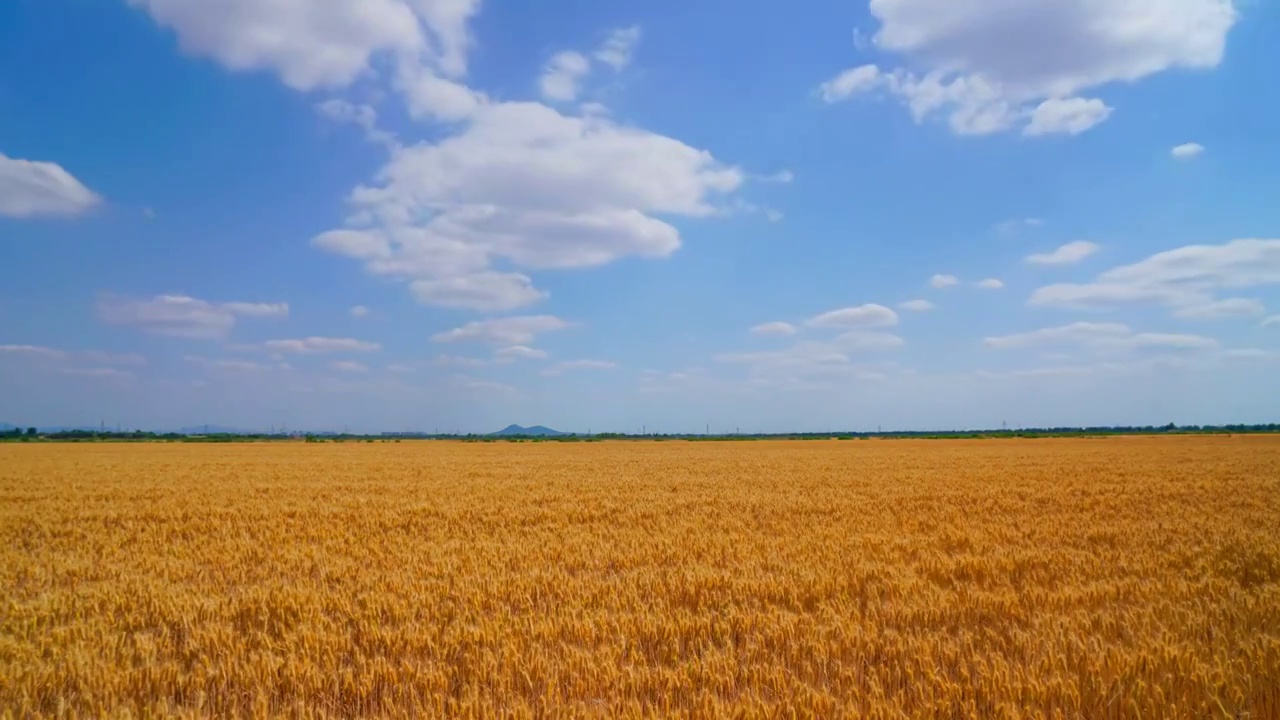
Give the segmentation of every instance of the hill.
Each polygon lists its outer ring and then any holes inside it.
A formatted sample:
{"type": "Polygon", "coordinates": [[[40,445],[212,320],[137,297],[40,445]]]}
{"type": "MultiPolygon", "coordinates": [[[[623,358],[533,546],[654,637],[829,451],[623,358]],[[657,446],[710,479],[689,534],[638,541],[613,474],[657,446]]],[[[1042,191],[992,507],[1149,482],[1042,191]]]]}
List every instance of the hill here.
{"type": "Polygon", "coordinates": [[[525,427],[513,424],[502,430],[491,434],[494,436],[525,436],[548,437],[556,437],[565,436],[571,434],[554,430],[540,425],[529,427],[525,427]]]}

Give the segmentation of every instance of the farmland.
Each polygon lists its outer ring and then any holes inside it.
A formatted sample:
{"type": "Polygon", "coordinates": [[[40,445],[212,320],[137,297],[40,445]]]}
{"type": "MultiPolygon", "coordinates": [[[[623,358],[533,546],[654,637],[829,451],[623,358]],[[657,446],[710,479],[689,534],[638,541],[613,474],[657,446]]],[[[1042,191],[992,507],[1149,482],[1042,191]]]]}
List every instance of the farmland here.
{"type": "Polygon", "coordinates": [[[320,444],[13,444],[0,446],[0,715],[97,716],[713,716],[1062,718],[1280,717],[1280,437],[1185,436],[1038,440],[511,444],[433,442],[320,444]]]}

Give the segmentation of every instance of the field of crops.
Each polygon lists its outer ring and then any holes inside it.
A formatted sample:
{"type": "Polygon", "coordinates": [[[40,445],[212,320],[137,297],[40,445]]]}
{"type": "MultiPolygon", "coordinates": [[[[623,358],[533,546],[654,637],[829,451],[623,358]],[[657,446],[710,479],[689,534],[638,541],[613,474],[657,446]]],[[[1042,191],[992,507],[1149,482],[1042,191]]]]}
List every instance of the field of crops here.
{"type": "Polygon", "coordinates": [[[93,444],[0,445],[0,715],[157,716],[673,716],[1191,718],[1280,718],[1280,437],[1172,437],[1053,440],[661,443],[93,444]]]}

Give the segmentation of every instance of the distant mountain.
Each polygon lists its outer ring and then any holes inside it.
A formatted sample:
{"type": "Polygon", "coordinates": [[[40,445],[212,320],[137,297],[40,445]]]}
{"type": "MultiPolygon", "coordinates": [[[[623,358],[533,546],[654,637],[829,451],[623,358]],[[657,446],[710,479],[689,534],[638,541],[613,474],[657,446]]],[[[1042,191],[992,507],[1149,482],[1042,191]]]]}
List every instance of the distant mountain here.
{"type": "Polygon", "coordinates": [[[572,434],[558,431],[540,425],[529,427],[525,427],[513,424],[502,430],[491,434],[497,436],[526,436],[549,437],[557,437],[572,434]]]}

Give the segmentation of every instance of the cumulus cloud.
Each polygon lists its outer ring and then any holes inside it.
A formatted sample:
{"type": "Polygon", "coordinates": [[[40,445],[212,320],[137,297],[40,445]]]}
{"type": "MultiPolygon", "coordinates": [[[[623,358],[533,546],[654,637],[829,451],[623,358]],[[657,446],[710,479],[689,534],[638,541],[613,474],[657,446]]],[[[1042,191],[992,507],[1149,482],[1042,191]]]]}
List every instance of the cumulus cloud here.
{"type": "Polygon", "coordinates": [[[540,373],[544,376],[551,377],[557,376],[569,371],[582,370],[607,370],[616,368],[617,364],[611,361],[598,360],[592,359],[580,359],[560,362],[544,370],[540,373]]]}
{"type": "Polygon", "coordinates": [[[1265,306],[1259,300],[1244,298],[1227,298],[1179,308],[1173,312],[1175,317],[1194,320],[1212,320],[1235,317],[1254,317],[1264,315],[1266,311],[1265,306]]]}
{"type": "Polygon", "coordinates": [[[1186,143],[1175,147],[1170,151],[1173,158],[1180,160],[1190,160],[1202,154],[1205,150],[1204,146],[1197,143],[1186,143]]]}
{"type": "Polygon", "coordinates": [[[263,373],[272,370],[273,366],[263,363],[238,359],[212,358],[196,355],[186,355],[182,358],[188,362],[201,367],[207,371],[243,374],[250,374],[263,373]]]}
{"type": "Polygon", "coordinates": [[[380,344],[349,338],[311,337],[297,339],[284,339],[268,341],[262,344],[266,350],[278,353],[307,354],[325,354],[351,352],[375,352],[381,349],[380,344]]]}
{"type": "Polygon", "coordinates": [[[135,367],[147,365],[146,357],[136,353],[112,353],[98,350],[78,351],[71,351],[42,346],[8,344],[0,346],[0,354],[19,356],[48,361],[75,361],[99,365],[130,366],[135,367]]]}
{"type": "Polygon", "coordinates": [[[1004,235],[1009,235],[1017,233],[1023,230],[1038,228],[1044,226],[1044,222],[1041,218],[1028,217],[1026,218],[1013,218],[1002,221],[998,223],[994,226],[994,230],[998,233],[1004,235]]]}
{"type": "Polygon", "coordinates": [[[976,283],[976,286],[982,289],[993,290],[1004,289],[1004,282],[995,278],[987,278],[976,283]]]}
{"type": "Polygon", "coordinates": [[[901,309],[916,312],[924,312],[932,310],[936,307],[934,303],[924,299],[915,299],[898,304],[901,309]]]}
{"type": "Polygon", "coordinates": [[[1044,101],[1032,111],[1030,120],[1023,130],[1023,134],[1032,137],[1055,134],[1078,135],[1105,121],[1112,113],[1114,109],[1097,99],[1076,98],[1052,98],[1044,101]]]}
{"type": "Polygon", "coordinates": [[[546,298],[548,294],[533,287],[531,278],[523,274],[484,271],[459,276],[417,280],[410,285],[412,295],[421,303],[445,307],[464,308],[487,312],[500,312],[512,310],[535,303],[546,298]]]}
{"type": "Polygon", "coordinates": [[[184,295],[161,295],[144,299],[104,294],[99,296],[96,308],[97,317],[105,324],[131,326],[153,334],[196,339],[219,339],[229,334],[236,322],[237,316],[258,317],[282,317],[288,315],[288,305],[284,303],[254,303],[238,302],[214,303],[184,295]]]}
{"type": "Polygon", "coordinates": [[[874,304],[866,304],[861,306],[841,309],[819,315],[806,321],[805,326],[819,328],[835,328],[839,329],[887,327],[897,325],[899,321],[898,315],[893,310],[882,305],[874,304]]]}
{"type": "Polygon", "coordinates": [[[492,270],[495,261],[532,270],[596,267],[627,257],[662,258],[675,252],[682,242],[677,229],[657,216],[707,217],[716,213],[716,199],[736,191],[743,182],[743,173],[682,142],[596,116],[574,117],[540,104],[511,102],[481,105],[465,130],[433,143],[424,143],[397,150],[378,176],[378,183],[352,191],[349,227],[321,234],[312,241],[315,246],[362,261],[371,273],[409,279],[414,296],[422,303],[487,311],[509,310],[534,303],[545,297],[526,274],[492,270]]]}
{"type": "Polygon", "coordinates": [[[903,345],[901,338],[884,332],[853,331],[828,342],[800,342],[783,349],[758,352],[725,353],[714,356],[713,360],[724,365],[741,366],[756,383],[778,387],[814,387],[830,381],[871,380],[884,377],[875,367],[853,362],[854,354],[890,350],[903,345]]]}
{"type": "Polygon", "coordinates": [[[1126,325],[1115,323],[1076,322],[1068,325],[1003,336],[985,338],[984,343],[987,347],[1000,350],[1053,347],[1077,348],[1101,352],[1123,352],[1151,348],[1173,350],[1203,350],[1216,349],[1219,343],[1211,338],[1184,334],[1136,333],[1126,325]]]}
{"type": "Polygon", "coordinates": [[[174,31],[183,50],[190,54],[211,57],[232,70],[265,70],[277,73],[284,83],[298,90],[345,86],[371,71],[371,61],[376,55],[387,54],[402,62],[424,63],[452,76],[464,73],[470,41],[467,24],[481,0],[336,0],[320,3],[301,3],[290,0],[129,0],[130,4],[145,10],[157,23],[174,31]]]}
{"type": "Polygon", "coordinates": [[[539,334],[563,330],[570,327],[571,323],[554,316],[540,315],[538,316],[518,316],[470,322],[458,328],[433,335],[432,340],[439,343],[479,342],[505,346],[532,345],[539,334]]]}
{"type": "Polygon", "coordinates": [[[62,360],[68,358],[68,353],[64,351],[48,347],[28,345],[6,344],[8,345],[0,345],[0,354],[50,360],[62,360]]]}
{"type": "Polygon", "coordinates": [[[1032,305],[1083,308],[1108,308],[1130,304],[1160,304],[1177,309],[1214,303],[1216,292],[1280,283],[1280,239],[1240,239],[1221,245],[1193,245],[1159,253],[1137,263],[1114,268],[1101,274],[1092,283],[1051,285],[1037,289],[1028,302],[1032,305]]]}
{"type": "Polygon", "coordinates": [[[287,317],[289,313],[289,305],[285,303],[260,303],[230,302],[221,304],[222,308],[235,315],[255,317],[287,317]]]}
{"type": "Polygon", "coordinates": [[[594,54],[596,60],[609,66],[616,71],[620,71],[626,68],[632,61],[636,47],[641,39],[642,33],[641,28],[636,26],[614,30],[594,54]]]}
{"type": "Polygon", "coordinates": [[[935,288],[942,289],[953,287],[959,284],[959,280],[956,276],[948,274],[935,274],[930,280],[930,285],[935,288]]]}
{"type": "Polygon", "coordinates": [[[548,63],[539,82],[542,96],[551,101],[572,101],[576,99],[580,90],[580,83],[590,70],[590,60],[582,54],[574,51],[565,51],[555,54],[548,63]]]}
{"type": "Polygon", "coordinates": [[[540,360],[545,359],[550,356],[546,351],[522,345],[516,345],[498,349],[494,352],[495,356],[499,361],[504,361],[508,362],[516,360],[540,360]]]}
{"type": "Polygon", "coordinates": [[[753,327],[750,331],[753,335],[774,336],[786,336],[795,335],[798,331],[796,327],[786,322],[770,322],[753,327]]]}
{"type": "Polygon", "coordinates": [[[371,106],[364,104],[356,104],[337,98],[331,98],[316,105],[316,111],[323,117],[335,123],[355,125],[363,130],[365,135],[370,141],[391,145],[395,143],[395,138],[391,133],[381,130],[377,126],[377,111],[371,106]]]}
{"type": "Polygon", "coordinates": [[[1077,263],[1099,251],[1102,246],[1090,241],[1080,240],[1065,244],[1050,253],[1032,254],[1025,259],[1027,263],[1040,265],[1064,265],[1077,263]]]}
{"type": "Polygon", "coordinates": [[[901,68],[886,71],[872,64],[846,70],[819,88],[829,103],[872,92],[885,92],[906,104],[918,122],[941,113],[956,134],[988,134],[1020,127],[1026,135],[1078,134],[1106,120],[1112,110],[1101,100],[1080,94],[1112,83],[1133,82],[1175,68],[1210,69],[1220,65],[1228,34],[1239,17],[1231,0],[1116,0],[1112,2],[1070,0],[1048,3],[1011,3],[1004,0],[981,0],[959,3],[948,0],[871,0],[870,11],[881,25],[873,40],[879,50],[899,56],[924,73],[901,68]]]}
{"type": "Polygon", "coordinates": [[[369,316],[372,312],[365,306],[361,305],[357,305],[350,308],[349,313],[353,318],[364,318],[369,316]]]}
{"type": "Polygon", "coordinates": [[[77,215],[99,204],[102,199],[60,166],[51,162],[33,161],[11,158],[0,152],[0,216],[22,219],[44,216],[72,216],[77,215]]]}

